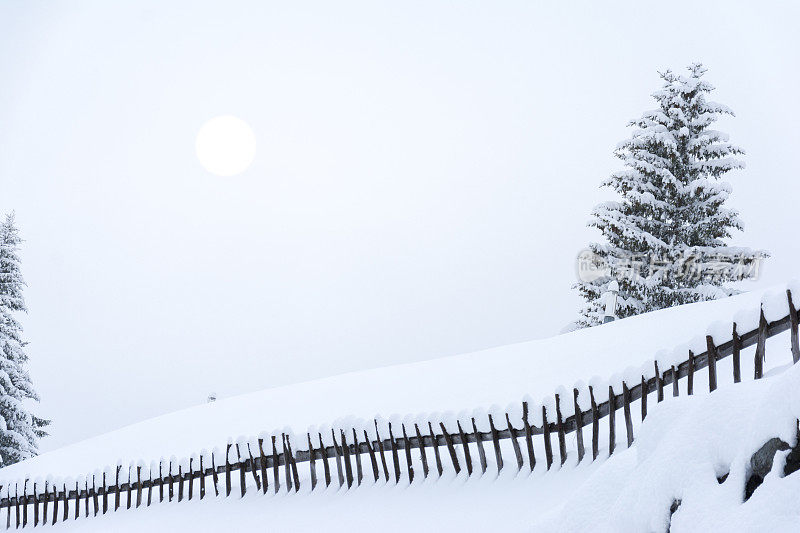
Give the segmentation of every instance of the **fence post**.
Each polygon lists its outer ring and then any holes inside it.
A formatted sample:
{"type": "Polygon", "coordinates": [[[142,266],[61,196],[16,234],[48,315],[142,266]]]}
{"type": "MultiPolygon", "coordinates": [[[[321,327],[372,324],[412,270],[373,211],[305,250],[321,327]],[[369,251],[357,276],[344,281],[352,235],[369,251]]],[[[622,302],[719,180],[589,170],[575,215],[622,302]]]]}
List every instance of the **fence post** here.
{"type": "MultiPolygon", "coordinates": [[[[310,433],[307,431],[307,437],[309,456],[309,466],[311,482],[311,491],[315,489],[317,483],[315,451],[310,437],[310,433]]],[[[262,439],[259,439],[260,457],[260,462],[262,477],[264,481],[263,488],[263,493],[266,493],[267,489],[263,450],[261,450],[261,443],[262,439]]]]}
{"type": "Polygon", "coordinates": [[[442,422],[440,422],[440,426],[443,432],[443,434],[450,457],[456,474],[459,474],[461,470],[457,457],[454,445],[451,437],[446,428],[442,422]]]}
{"type": "Polygon", "coordinates": [[[34,480],[33,486],[32,501],[33,499],[34,522],[34,527],[38,525],[39,517],[39,510],[37,494],[37,485],[34,480]]]}
{"type": "MultiPolygon", "coordinates": [[[[51,525],[55,525],[57,521],[59,508],[58,507],[59,497],[58,488],[54,483],[53,490],[53,516],[52,520],[51,525]]],[[[9,507],[9,515],[10,513],[10,505],[9,507]]]]}
{"type": "MultiPolygon", "coordinates": [[[[231,466],[229,458],[229,454],[232,447],[232,445],[229,441],[226,446],[225,461],[225,473],[226,497],[230,496],[232,489],[231,470],[231,466]]],[[[172,483],[170,483],[170,502],[172,498],[172,483]]],[[[171,462],[170,464],[170,477],[171,475],[171,462]]]]}
{"type": "MultiPolygon", "coordinates": [[[[276,446],[276,435],[271,435],[272,448],[274,493],[277,494],[279,491],[280,486],[280,482],[279,459],[276,446]]],[[[320,440],[320,444],[323,449],[325,449],[322,443],[321,432],[319,436],[320,440]]],[[[326,475],[328,474],[327,461],[327,455],[325,463],[326,465],[326,475]]]]}
{"type": "Polygon", "coordinates": [[[767,324],[762,306],[760,313],[757,337],[757,344],[754,359],[754,379],[761,379],[763,376],[763,365],[765,358],[765,348],[767,324]]]}
{"type": "Polygon", "coordinates": [[[738,334],[736,323],[733,323],[732,334],[732,341],[733,345],[732,352],[733,378],[735,383],[739,383],[741,380],[740,361],[741,349],[741,339],[738,334]]]}
{"type": "MultiPolygon", "coordinates": [[[[263,494],[266,494],[268,490],[268,482],[266,458],[263,448],[263,438],[258,438],[259,456],[259,464],[262,482],[261,488],[263,494]]],[[[310,453],[311,453],[311,459],[312,469],[315,469],[315,464],[313,454],[313,448],[311,445],[310,433],[307,433],[310,453]]],[[[202,480],[201,481],[201,500],[203,491],[202,480]]],[[[315,476],[314,477],[314,481],[316,481],[315,476]]]]}
{"type": "MultiPolygon", "coordinates": [[[[219,479],[218,474],[215,462],[216,460],[214,450],[212,450],[211,458],[212,462],[212,480],[214,488],[215,493],[215,497],[219,497],[219,487],[218,489],[219,479]]],[[[163,479],[162,482],[163,484],[163,479]]]]}
{"type": "MultiPolygon", "coordinates": [[[[158,473],[159,495],[159,503],[162,503],[164,499],[164,489],[163,466],[163,457],[159,459],[158,468],[158,473]]],[[[117,508],[119,503],[119,494],[117,494],[117,508]]],[[[212,457],[212,463],[213,461],[213,455],[212,457]]]]}
{"type": "MultiPolygon", "coordinates": [[[[204,499],[205,495],[205,481],[206,473],[203,462],[205,453],[202,450],[199,456],[199,484],[200,500],[204,499]]],[[[152,483],[152,473],[151,475],[151,485],[152,483]]]]}
{"type": "Polygon", "coordinates": [[[237,442],[235,446],[237,454],[237,463],[239,471],[240,485],[240,497],[244,497],[246,493],[246,463],[242,459],[240,447],[240,444],[237,442]]]}
{"type": "Polygon", "coordinates": [[[22,522],[23,529],[27,525],[28,517],[27,503],[28,505],[27,487],[28,479],[24,480],[23,493],[23,524],[22,522]]]}
{"type": "Polygon", "coordinates": [[[490,425],[490,430],[491,434],[496,458],[498,474],[504,466],[504,460],[503,462],[502,452],[499,441],[499,437],[498,432],[493,422],[493,417],[490,413],[488,416],[490,425]]]}
{"type": "Polygon", "coordinates": [[[574,404],[574,417],[576,425],[576,437],[578,453],[578,462],[580,463],[583,459],[585,452],[582,429],[582,411],[578,402],[579,392],[577,388],[573,388],[574,404]]]}
{"type": "Polygon", "coordinates": [[[658,362],[654,360],[654,368],[657,390],[657,402],[662,402],[664,398],[663,387],[663,379],[658,366],[658,362]]]}
{"type": "Polygon", "coordinates": [[[286,435],[286,445],[288,452],[288,459],[290,463],[294,484],[295,492],[299,492],[300,484],[298,472],[293,450],[291,444],[291,440],[290,435],[286,435]]]}
{"type": "Polygon", "coordinates": [[[622,384],[623,388],[623,411],[626,425],[627,447],[629,448],[632,444],[634,440],[630,405],[630,392],[624,380],[622,384]]]}
{"type": "Polygon", "coordinates": [[[403,435],[403,439],[404,449],[407,465],[407,474],[408,472],[409,483],[412,483],[414,478],[414,471],[412,463],[411,450],[410,442],[407,435],[406,429],[404,424],[401,424],[401,427],[403,435]]]}
{"type": "MultiPolygon", "coordinates": [[[[342,467],[342,459],[341,461],[342,452],[341,448],[337,442],[335,436],[333,429],[332,428],[331,432],[335,454],[338,478],[340,488],[344,483],[344,477],[342,467]]],[[[399,480],[399,466],[396,463],[397,474],[397,480],[399,480]]],[[[393,451],[396,452],[396,448],[394,448],[394,443],[392,439],[393,451]]],[[[391,433],[391,425],[390,427],[390,435],[391,433]]],[[[395,456],[395,458],[395,464],[397,461],[395,456]]]]}
{"type": "Polygon", "coordinates": [[[457,425],[464,453],[465,462],[467,470],[468,475],[472,475],[473,467],[470,453],[466,436],[459,421],[457,419],[457,425]]]}
{"type": "Polygon", "coordinates": [[[675,365],[671,365],[671,370],[673,390],[673,397],[679,397],[679,383],[678,372],[675,365]]]}
{"type": "Polygon", "coordinates": [[[641,419],[643,422],[646,417],[647,411],[648,382],[642,374],[641,381],[641,419]]]}
{"type": "Polygon", "coordinates": [[[599,452],[599,412],[593,392],[593,387],[589,385],[592,417],[592,449],[593,461],[597,459],[599,452]]]}
{"type": "Polygon", "coordinates": [[[443,467],[440,455],[439,448],[438,440],[433,429],[431,421],[428,422],[430,435],[433,443],[433,447],[434,453],[438,474],[440,478],[443,473],[443,467]]]}
{"type": "Polygon", "coordinates": [[[800,360],[800,343],[798,340],[798,318],[796,309],[793,302],[791,290],[786,290],[790,317],[790,341],[792,357],[795,364],[800,360]]]}
{"type": "Polygon", "coordinates": [[[545,406],[543,404],[542,409],[542,420],[544,440],[545,451],[546,457],[546,466],[548,471],[551,467],[553,462],[553,458],[551,438],[550,429],[549,424],[547,420],[547,411],[545,406]]]}
{"type": "Polygon", "coordinates": [[[615,412],[616,408],[615,403],[615,395],[613,391],[613,388],[610,384],[608,389],[609,395],[608,403],[609,407],[609,456],[614,453],[615,445],[615,412]]]}
{"type": "Polygon", "coordinates": [[[531,427],[528,420],[528,402],[523,402],[523,412],[522,416],[525,433],[526,445],[528,453],[529,463],[531,472],[534,470],[536,462],[533,444],[531,427]]]}
{"type": "Polygon", "coordinates": [[[557,432],[558,436],[560,459],[561,466],[565,463],[567,454],[566,447],[566,441],[565,434],[560,406],[560,399],[559,394],[555,394],[557,432]]]}
{"type": "Polygon", "coordinates": [[[63,503],[64,505],[62,521],[65,522],[68,520],[69,515],[68,494],[68,490],[65,482],[63,485],[63,503]]]}
{"type": "Polygon", "coordinates": [[[517,471],[521,470],[524,461],[523,460],[521,450],[517,438],[516,431],[510,421],[507,411],[505,415],[506,417],[507,425],[511,440],[513,449],[516,457],[518,470],[517,471]]]}
{"type": "MultiPolygon", "coordinates": [[[[360,487],[363,479],[362,458],[361,460],[360,446],[355,428],[352,428],[353,438],[354,452],[356,467],[356,477],[357,483],[360,487]]],[[[420,449],[424,452],[424,448],[420,445],[420,449]]]]}
{"type": "Polygon", "coordinates": [[[392,427],[392,423],[389,421],[388,425],[390,445],[392,454],[392,459],[394,467],[395,478],[395,482],[399,483],[400,478],[401,474],[400,471],[399,458],[397,446],[395,439],[393,435],[392,427]]]}
{"type": "Polygon", "coordinates": [[[478,431],[474,416],[471,420],[473,429],[474,436],[475,435],[481,469],[481,473],[485,474],[487,467],[487,463],[486,456],[481,433],[478,431]]]}
{"type": "Polygon", "coordinates": [[[688,364],[687,383],[687,395],[693,395],[693,389],[695,366],[695,356],[692,350],[689,350],[688,364]]]}
{"type": "Polygon", "coordinates": [[[716,369],[717,351],[713,339],[710,335],[706,335],[707,349],[708,370],[709,382],[709,392],[713,392],[717,387],[717,376],[716,369]]]}
{"type": "MultiPolygon", "coordinates": [[[[377,419],[374,419],[374,423],[376,432],[376,440],[383,470],[386,482],[390,481],[389,480],[389,473],[386,459],[385,455],[385,451],[383,441],[380,436],[377,423],[377,419]]],[[[438,450],[437,455],[438,457],[438,450]]]]}
{"type": "Polygon", "coordinates": [[[282,433],[283,459],[284,457],[284,471],[287,491],[287,495],[293,487],[292,482],[291,473],[290,454],[288,450],[287,438],[285,433],[282,433]]]}
{"type": "Polygon", "coordinates": [[[424,478],[428,479],[427,478],[429,474],[429,466],[427,460],[425,447],[423,438],[420,431],[417,422],[414,424],[416,436],[418,440],[421,460],[423,469],[424,478]]]}
{"type": "Polygon", "coordinates": [[[324,444],[321,436],[321,432],[319,432],[318,435],[320,446],[320,450],[322,455],[324,475],[326,486],[330,486],[331,480],[331,476],[329,462],[326,448],[324,444]]]}
{"type": "Polygon", "coordinates": [[[373,471],[374,480],[377,484],[380,478],[378,464],[377,459],[375,454],[375,450],[373,445],[366,430],[364,430],[364,435],[373,471]]]}
{"type": "Polygon", "coordinates": [[[344,431],[340,429],[340,433],[341,445],[343,452],[343,456],[345,471],[345,477],[348,488],[351,488],[354,480],[352,470],[350,459],[350,454],[349,447],[346,440],[346,435],[344,431]]]}
{"type": "Polygon", "coordinates": [[[194,471],[194,467],[193,462],[194,458],[190,456],[189,461],[188,485],[188,500],[191,501],[193,496],[193,487],[194,471]]]}

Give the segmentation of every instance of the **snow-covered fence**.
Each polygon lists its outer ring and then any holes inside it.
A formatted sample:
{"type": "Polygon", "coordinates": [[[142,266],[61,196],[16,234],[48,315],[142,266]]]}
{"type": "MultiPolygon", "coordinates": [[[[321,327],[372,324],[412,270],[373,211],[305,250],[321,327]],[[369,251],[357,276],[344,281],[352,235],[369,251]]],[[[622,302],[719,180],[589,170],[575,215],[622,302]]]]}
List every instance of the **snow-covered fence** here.
{"type": "Polygon", "coordinates": [[[543,452],[545,469],[551,469],[556,459],[563,465],[571,454],[578,463],[588,457],[585,440],[589,440],[592,461],[603,451],[613,455],[616,445],[617,411],[622,411],[628,447],[634,440],[633,402],[640,400],[641,421],[647,416],[648,399],[654,392],[656,402],[663,401],[668,388],[678,397],[680,380],[685,379],[685,393],[694,394],[698,371],[706,369],[709,393],[718,387],[717,362],[731,355],[732,382],[740,382],[742,350],[754,346],[753,379],[761,379],[767,339],[788,330],[793,364],[800,360],[797,305],[789,289],[784,296],[768,295],[757,313],[740,315],[732,323],[711,325],[706,335],[670,354],[659,353],[654,363],[606,383],[576,384],[571,392],[563,389],[537,403],[528,398],[519,405],[461,416],[448,416],[385,421],[377,418],[368,424],[341,424],[335,428],[308,430],[303,440],[304,449],[295,449],[301,440],[289,432],[228,442],[224,451],[201,452],[185,459],[169,458],[147,465],[139,463],[105,469],[77,479],[27,479],[1,486],[0,509],[6,508],[6,528],[42,525],[160,503],[224,496],[243,496],[249,491],[269,493],[309,491],[332,487],[337,490],[367,483],[401,483],[450,474],[472,475],[535,468],[543,452]]]}

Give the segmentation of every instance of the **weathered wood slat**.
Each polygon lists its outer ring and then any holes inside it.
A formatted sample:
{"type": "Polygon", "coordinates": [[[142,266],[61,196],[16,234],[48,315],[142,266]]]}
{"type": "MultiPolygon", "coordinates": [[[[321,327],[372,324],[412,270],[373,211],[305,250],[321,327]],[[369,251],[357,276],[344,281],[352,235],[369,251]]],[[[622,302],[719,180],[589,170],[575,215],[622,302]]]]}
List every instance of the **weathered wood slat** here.
{"type": "Polygon", "coordinates": [[[646,417],[647,413],[647,398],[648,394],[647,387],[647,383],[643,375],[641,379],[641,384],[640,386],[642,390],[641,403],[641,419],[643,422],[646,417]]]}
{"type": "Polygon", "coordinates": [[[414,471],[412,462],[411,449],[410,442],[407,435],[406,429],[404,424],[401,424],[401,427],[403,435],[403,442],[406,460],[407,466],[407,471],[409,483],[412,483],[414,478],[414,471]]]}
{"type": "Polygon", "coordinates": [[[733,322],[732,335],[732,340],[733,344],[732,353],[733,378],[735,383],[739,383],[741,380],[741,368],[740,364],[741,344],[741,340],[737,332],[737,324],[733,322]]]}
{"type": "Polygon", "coordinates": [[[433,429],[432,423],[429,421],[428,423],[431,441],[432,441],[438,475],[441,476],[443,473],[443,467],[439,451],[438,440],[433,429]]]}
{"type": "Polygon", "coordinates": [[[511,423],[508,413],[505,414],[506,418],[508,430],[509,432],[513,450],[514,451],[517,463],[517,471],[521,470],[524,462],[519,444],[517,438],[515,429],[511,423]]]}
{"type": "Polygon", "coordinates": [[[757,344],[754,359],[754,379],[761,379],[763,376],[763,364],[765,360],[765,348],[766,336],[767,322],[762,308],[760,313],[759,324],[757,331],[757,344]]]}
{"type": "Polygon", "coordinates": [[[424,478],[427,478],[429,474],[429,469],[424,442],[424,440],[421,434],[417,423],[414,424],[415,431],[419,445],[420,454],[423,470],[424,478]]]}
{"type": "Polygon", "coordinates": [[[535,467],[536,462],[532,436],[533,434],[528,418],[529,413],[528,410],[528,402],[523,402],[523,413],[522,417],[523,421],[526,444],[530,470],[533,471],[535,467]]]}
{"type": "Polygon", "coordinates": [[[717,387],[717,380],[716,363],[717,359],[716,348],[713,339],[710,335],[706,335],[708,365],[709,387],[709,392],[715,391],[717,387]]]}
{"type": "Polygon", "coordinates": [[[608,399],[609,410],[608,414],[609,420],[609,456],[613,454],[615,447],[615,413],[616,409],[615,400],[615,395],[613,391],[613,387],[609,385],[609,401],[608,399]]]}
{"type": "Polygon", "coordinates": [[[542,409],[543,433],[544,437],[544,441],[546,460],[546,467],[548,471],[551,467],[553,462],[553,456],[551,439],[550,426],[547,419],[547,411],[545,406],[543,404],[542,409]]]}
{"type": "Polygon", "coordinates": [[[556,423],[559,447],[560,463],[562,466],[566,461],[567,457],[566,444],[566,439],[562,415],[560,405],[560,398],[558,394],[555,394],[556,414],[556,423]]]}
{"type": "Polygon", "coordinates": [[[695,356],[693,352],[689,349],[689,354],[687,362],[687,395],[693,395],[694,374],[695,370],[695,356]]]}
{"type": "MultiPolygon", "coordinates": [[[[578,462],[582,461],[585,454],[584,442],[583,437],[582,424],[576,424],[576,439],[578,455],[578,462]]],[[[578,401],[579,393],[578,388],[573,388],[574,412],[574,417],[578,420],[580,420],[582,412],[578,401]]]]}
{"type": "Polygon", "coordinates": [[[457,421],[457,425],[460,438],[463,450],[464,455],[465,463],[467,470],[468,475],[472,475],[473,468],[471,456],[470,451],[468,445],[468,441],[459,420],[457,421]]]}
{"type": "Polygon", "coordinates": [[[800,343],[798,339],[798,315],[793,302],[791,290],[786,291],[788,302],[790,321],[790,343],[793,360],[795,364],[800,360],[800,343]]]}
{"type": "Polygon", "coordinates": [[[623,411],[626,427],[627,447],[631,446],[633,442],[633,430],[630,403],[631,403],[630,394],[627,384],[623,380],[623,411]]]}
{"type": "Polygon", "coordinates": [[[452,437],[451,437],[443,423],[440,422],[440,424],[449,454],[456,474],[459,474],[461,470],[453,442],[452,437]]]}
{"type": "Polygon", "coordinates": [[[599,412],[593,392],[593,387],[589,386],[591,406],[592,422],[592,452],[593,460],[597,459],[599,452],[599,412]]]}
{"type": "Polygon", "coordinates": [[[476,424],[474,416],[471,420],[473,429],[473,433],[476,437],[476,443],[478,451],[480,467],[481,467],[481,473],[484,474],[487,469],[487,461],[481,433],[478,430],[476,424]]]}

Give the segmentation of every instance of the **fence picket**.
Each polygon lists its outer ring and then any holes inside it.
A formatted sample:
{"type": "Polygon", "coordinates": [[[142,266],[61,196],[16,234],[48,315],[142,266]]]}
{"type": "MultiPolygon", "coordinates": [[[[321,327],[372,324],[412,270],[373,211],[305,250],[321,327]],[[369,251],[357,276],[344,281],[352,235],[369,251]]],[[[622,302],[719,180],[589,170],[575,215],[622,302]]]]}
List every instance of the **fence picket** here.
{"type": "Polygon", "coordinates": [[[528,453],[529,465],[531,472],[534,470],[536,462],[532,436],[532,430],[528,418],[528,403],[526,400],[523,404],[523,413],[522,417],[525,434],[526,445],[528,453]]]}
{"type": "Polygon", "coordinates": [[[514,451],[517,462],[517,471],[521,470],[524,462],[519,444],[516,435],[516,431],[511,423],[510,418],[508,413],[505,414],[507,426],[512,444],[513,451],[514,451]]]}
{"type": "Polygon", "coordinates": [[[393,423],[389,422],[388,426],[391,451],[395,477],[395,483],[399,483],[401,475],[398,450],[397,446],[396,441],[393,435],[392,424],[393,423]]]}
{"type": "Polygon", "coordinates": [[[547,415],[546,408],[543,404],[542,409],[542,426],[544,438],[544,442],[546,459],[546,467],[549,471],[553,462],[553,456],[551,438],[550,430],[550,426],[547,420],[547,415]]]}
{"type": "Polygon", "coordinates": [[[329,462],[326,448],[324,444],[320,433],[318,433],[319,437],[320,449],[322,455],[323,463],[323,470],[325,479],[326,487],[330,486],[331,480],[331,474],[329,462]]]}
{"type": "Polygon", "coordinates": [[[438,474],[440,478],[443,473],[443,467],[439,450],[438,440],[433,429],[432,423],[429,421],[428,423],[431,440],[432,440],[435,459],[438,474]]]}
{"type": "Polygon", "coordinates": [[[643,374],[641,378],[641,419],[643,422],[646,417],[647,413],[647,405],[648,387],[648,383],[643,374]]]}
{"type": "MultiPolygon", "coordinates": [[[[624,380],[622,384],[623,390],[623,412],[626,426],[627,446],[629,449],[632,444],[634,439],[630,404],[630,392],[624,380]]],[[[675,376],[674,372],[672,376],[675,376]]]]}
{"type": "Polygon", "coordinates": [[[692,350],[689,350],[688,362],[687,367],[687,395],[693,395],[694,374],[695,368],[695,356],[692,350]]]}
{"type": "Polygon", "coordinates": [[[608,399],[609,411],[609,456],[613,454],[615,447],[615,413],[616,409],[615,402],[615,395],[613,391],[613,388],[610,384],[608,389],[609,395],[609,401],[608,399]]]}
{"type": "Polygon", "coordinates": [[[710,335],[706,335],[707,351],[709,386],[709,392],[713,392],[717,387],[717,374],[716,370],[717,352],[713,339],[710,335]]]}
{"type": "Polygon", "coordinates": [[[800,343],[798,339],[798,321],[797,310],[796,310],[793,302],[791,290],[786,291],[788,302],[790,321],[790,343],[793,360],[795,364],[800,360],[800,343]]]}
{"type": "Polygon", "coordinates": [[[377,419],[375,419],[374,422],[376,433],[376,439],[381,460],[382,468],[384,472],[385,479],[388,483],[389,479],[389,473],[386,459],[385,454],[385,450],[383,445],[383,441],[380,436],[378,428],[377,419]]]}
{"type": "Polygon", "coordinates": [[[374,447],[370,439],[367,431],[363,429],[367,450],[370,456],[370,460],[373,471],[374,482],[378,482],[380,478],[379,469],[374,447]]]}
{"type": "Polygon", "coordinates": [[[741,339],[738,334],[737,329],[737,325],[734,321],[732,331],[732,357],[733,375],[734,383],[739,383],[741,380],[740,359],[741,347],[741,339]]]}
{"type": "Polygon", "coordinates": [[[580,463],[583,459],[585,452],[582,425],[582,411],[578,402],[579,392],[577,388],[573,388],[574,410],[574,418],[576,425],[576,438],[578,454],[578,462],[580,463]]]}
{"type": "Polygon", "coordinates": [[[490,425],[490,429],[495,453],[498,473],[501,471],[504,465],[503,460],[502,453],[499,441],[499,436],[496,428],[493,421],[493,417],[490,413],[488,416],[490,425]]]}
{"type": "Polygon", "coordinates": [[[451,437],[443,423],[440,422],[440,424],[449,454],[456,474],[459,474],[461,470],[458,460],[454,445],[451,437]]]}
{"type": "Polygon", "coordinates": [[[409,483],[412,483],[414,478],[414,471],[412,462],[411,449],[410,442],[407,435],[406,429],[404,424],[401,424],[401,427],[403,435],[403,442],[405,455],[407,466],[407,472],[409,480],[409,483]]]}
{"type": "Polygon", "coordinates": [[[765,360],[765,348],[767,324],[764,313],[762,308],[760,312],[759,323],[757,334],[757,344],[754,359],[754,379],[761,379],[763,376],[763,364],[765,360]]]}
{"type": "Polygon", "coordinates": [[[559,394],[555,394],[556,414],[556,423],[559,447],[560,463],[562,466],[566,461],[567,456],[566,445],[566,439],[562,415],[560,407],[560,399],[559,394]]]}
{"type": "Polygon", "coordinates": [[[417,422],[414,425],[417,439],[419,446],[421,462],[422,462],[423,472],[424,478],[428,479],[429,473],[429,466],[427,461],[426,452],[423,438],[420,431],[417,422]]]}
{"type": "Polygon", "coordinates": [[[592,449],[593,461],[597,459],[599,452],[599,412],[593,392],[593,387],[589,386],[590,397],[592,417],[592,449]]]}
{"type": "Polygon", "coordinates": [[[473,468],[470,451],[468,445],[466,434],[465,434],[459,421],[457,421],[457,425],[461,441],[464,454],[465,463],[467,470],[468,475],[472,475],[473,468]]]}
{"type": "Polygon", "coordinates": [[[473,429],[473,434],[475,435],[477,448],[478,450],[479,462],[481,469],[481,473],[484,474],[487,469],[487,463],[486,456],[481,433],[478,430],[476,424],[474,416],[471,420],[473,429]]]}

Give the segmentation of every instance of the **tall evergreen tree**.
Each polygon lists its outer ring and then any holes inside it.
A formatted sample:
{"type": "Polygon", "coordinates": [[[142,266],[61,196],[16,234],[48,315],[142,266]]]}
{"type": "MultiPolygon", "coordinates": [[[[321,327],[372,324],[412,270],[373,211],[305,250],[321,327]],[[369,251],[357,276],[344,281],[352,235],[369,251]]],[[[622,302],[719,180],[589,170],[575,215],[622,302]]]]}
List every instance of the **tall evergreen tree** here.
{"type": "Polygon", "coordinates": [[[33,415],[28,409],[27,400],[39,400],[26,368],[27,358],[24,349],[27,343],[22,339],[22,327],[13,314],[27,311],[22,292],[25,284],[20,271],[20,262],[18,250],[21,241],[12,213],[0,223],[0,452],[1,466],[5,466],[37,455],[39,438],[47,434],[41,429],[50,422],[33,415]]]}
{"type": "Polygon", "coordinates": [[[743,230],[743,225],[736,211],[723,206],[731,191],[730,185],[720,179],[728,172],[745,166],[737,157],[745,152],[729,142],[728,135],[711,127],[722,115],[734,115],[730,108],[706,99],[713,87],[701,78],[707,70],[698,63],[690,65],[686,76],[667,71],[659,74],[663,82],[662,88],[652,95],[659,106],[628,124],[635,129],[631,137],[618,145],[615,154],[623,162],[625,169],[614,173],[601,184],[619,194],[619,200],[599,204],[593,210],[588,225],[599,229],[607,242],[590,244],[592,260],[601,275],[595,279],[585,279],[575,286],[586,301],[577,325],[590,326],[601,323],[603,310],[602,296],[615,278],[620,285],[617,314],[620,318],[676,305],[725,297],[738,292],[723,285],[749,276],[767,254],[763,251],[726,246],[725,241],[734,229],[743,230]]]}

